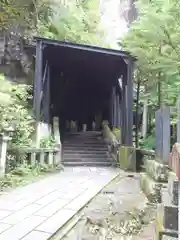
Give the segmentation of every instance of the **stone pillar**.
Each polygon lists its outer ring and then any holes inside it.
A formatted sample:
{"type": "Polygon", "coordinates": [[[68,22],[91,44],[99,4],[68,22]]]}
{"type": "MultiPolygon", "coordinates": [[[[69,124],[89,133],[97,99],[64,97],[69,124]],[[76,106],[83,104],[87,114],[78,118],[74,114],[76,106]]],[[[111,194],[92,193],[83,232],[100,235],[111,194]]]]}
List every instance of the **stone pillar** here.
{"type": "Polygon", "coordinates": [[[63,156],[61,155],[63,154],[61,141],[60,138],[59,122],[59,118],[58,117],[54,117],[53,120],[53,126],[54,136],[56,143],[56,147],[58,147],[60,149],[59,152],[56,153],[56,157],[55,158],[56,164],[60,162],[61,162],[63,156]]]}
{"type": "Polygon", "coordinates": [[[1,134],[0,137],[0,179],[2,176],[3,178],[5,174],[6,164],[7,148],[7,144],[8,142],[11,138],[8,136],[1,134]]]}
{"type": "Polygon", "coordinates": [[[59,125],[59,118],[58,117],[54,117],[53,120],[53,128],[54,136],[56,143],[58,147],[61,146],[60,136],[59,125]]]}
{"type": "Polygon", "coordinates": [[[44,137],[50,137],[51,135],[51,128],[49,124],[41,122],[36,122],[35,131],[36,137],[35,141],[36,143],[36,147],[39,148],[40,146],[40,140],[44,137]]]}
{"type": "Polygon", "coordinates": [[[156,111],[156,120],[155,118],[156,124],[156,130],[155,128],[156,136],[156,159],[164,164],[168,164],[169,159],[170,147],[170,112],[169,107],[162,107],[160,110],[156,111]]]}

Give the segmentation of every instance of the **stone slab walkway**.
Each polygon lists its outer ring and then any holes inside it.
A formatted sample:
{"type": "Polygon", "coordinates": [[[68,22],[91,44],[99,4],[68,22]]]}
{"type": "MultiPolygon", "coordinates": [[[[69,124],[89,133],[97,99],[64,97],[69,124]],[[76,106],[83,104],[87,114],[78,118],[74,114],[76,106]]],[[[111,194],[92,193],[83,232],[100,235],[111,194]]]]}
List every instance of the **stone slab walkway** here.
{"type": "Polygon", "coordinates": [[[15,190],[9,193],[0,196],[0,240],[30,240],[34,239],[43,240],[47,240],[62,226],[72,217],[106,185],[119,174],[119,170],[111,168],[93,168],[83,167],[77,168],[67,168],[62,172],[21,188],[15,190]]]}

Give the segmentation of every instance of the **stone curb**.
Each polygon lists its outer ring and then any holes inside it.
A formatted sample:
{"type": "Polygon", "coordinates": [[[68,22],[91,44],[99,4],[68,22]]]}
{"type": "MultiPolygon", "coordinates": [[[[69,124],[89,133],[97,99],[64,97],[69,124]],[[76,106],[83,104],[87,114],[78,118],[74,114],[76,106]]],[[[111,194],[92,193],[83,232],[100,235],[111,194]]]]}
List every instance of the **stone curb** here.
{"type": "Polygon", "coordinates": [[[143,192],[149,201],[155,203],[161,202],[161,184],[155,181],[146,174],[148,173],[143,173],[145,172],[141,173],[140,174],[140,187],[143,192]]]}

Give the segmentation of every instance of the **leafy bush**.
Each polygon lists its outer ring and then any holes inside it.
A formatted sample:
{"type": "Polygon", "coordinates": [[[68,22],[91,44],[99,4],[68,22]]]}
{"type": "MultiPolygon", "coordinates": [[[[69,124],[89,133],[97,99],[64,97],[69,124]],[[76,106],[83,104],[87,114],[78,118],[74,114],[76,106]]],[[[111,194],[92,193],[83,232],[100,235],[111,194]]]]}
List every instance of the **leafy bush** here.
{"type": "Polygon", "coordinates": [[[54,138],[51,136],[49,137],[43,137],[40,141],[40,147],[43,148],[51,148],[55,147],[56,142],[54,138]]]}
{"type": "Polygon", "coordinates": [[[151,135],[144,139],[142,141],[140,144],[141,147],[144,148],[149,149],[153,149],[154,151],[155,147],[155,137],[153,133],[152,135],[151,135]]]}
{"type": "Polygon", "coordinates": [[[30,89],[30,87],[26,85],[15,84],[10,82],[6,80],[2,74],[0,76],[0,83],[1,87],[0,94],[0,132],[4,131],[5,128],[13,127],[15,131],[12,137],[12,145],[20,147],[21,146],[27,146],[31,145],[31,135],[34,130],[33,125],[34,120],[30,113],[27,106],[28,106],[28,100],[31,98],[28,92],[30,89]]]}

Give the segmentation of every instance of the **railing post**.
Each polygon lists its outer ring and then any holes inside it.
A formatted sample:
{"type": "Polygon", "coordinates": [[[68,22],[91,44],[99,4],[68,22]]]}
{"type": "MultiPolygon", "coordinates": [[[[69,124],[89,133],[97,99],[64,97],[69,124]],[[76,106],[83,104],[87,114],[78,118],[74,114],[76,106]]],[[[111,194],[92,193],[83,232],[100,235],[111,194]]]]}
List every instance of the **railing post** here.
{"type": "Polygon", "coordinates": [[[6,165],[7,149],[7,144],[10,139],[11,139],[10,137],[3,134],[0,134],[0,177],[4,177],[5,173],[6,165]]]}
{"type": "Polygon", "coordinates": [[[42,150],[40,153],[40,164],[42,165],[45,163],[44,159],[45,161],[45,154],[42,150]]]}

